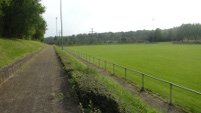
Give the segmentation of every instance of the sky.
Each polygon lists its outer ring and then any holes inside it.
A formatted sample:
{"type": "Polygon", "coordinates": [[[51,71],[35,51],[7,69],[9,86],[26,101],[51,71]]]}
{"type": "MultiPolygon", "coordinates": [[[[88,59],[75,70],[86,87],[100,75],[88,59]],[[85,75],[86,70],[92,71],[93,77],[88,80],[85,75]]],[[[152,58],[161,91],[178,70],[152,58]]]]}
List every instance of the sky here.
{"type": "MultiPolygon", "coordinates": [[[[201,6],[200,8],[201,0],[62,0],[62,9],[63,31],[63,36],[75,35],[77,34],[90,33],[92,27],[96,33],[109,32],[134,31],[139,30],[150,30],[158,28],[162,29],[166,29],[179,26],[183,24],[192,23],[201,23],[201,6]]],[[[41,4],[46,7],[46,12],[41,16],[46,20],[47,24],[47,30],[45,36],[46,37],[58,35],[59,31],[61,30],[60,13],[60,0],[42,0],[41,4]],[[57,19],[57,31],[56,28],[56,17],[57,19]]]]}

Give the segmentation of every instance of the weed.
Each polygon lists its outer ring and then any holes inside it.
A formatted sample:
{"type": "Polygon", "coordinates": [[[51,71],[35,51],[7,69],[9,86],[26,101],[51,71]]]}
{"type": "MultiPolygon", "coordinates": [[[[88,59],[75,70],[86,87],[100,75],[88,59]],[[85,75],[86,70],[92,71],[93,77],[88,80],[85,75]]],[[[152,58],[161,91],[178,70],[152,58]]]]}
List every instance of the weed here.
{"type": "Polygon", "coordinates": [[[51,92],[50,97],[50,99],[55,99],[56,94],[54,93],[56,92],[51,92]]]}
{"type": "Polygon", "coordinates": [[[98,108],[94,107],[94,106],[91,100],[90,99],[88,107],[86,108],[83,107],[82,103],[79,104],[80,112],[81,113],[101,113],[101,112],[98,108]]]}
{"type": "Polygon", "coordinates": [[[66,97],[62,94],[64,93],[60,93],[58,97],[59,100],[62,101],[64,101],[62,100],[66,97]]]}

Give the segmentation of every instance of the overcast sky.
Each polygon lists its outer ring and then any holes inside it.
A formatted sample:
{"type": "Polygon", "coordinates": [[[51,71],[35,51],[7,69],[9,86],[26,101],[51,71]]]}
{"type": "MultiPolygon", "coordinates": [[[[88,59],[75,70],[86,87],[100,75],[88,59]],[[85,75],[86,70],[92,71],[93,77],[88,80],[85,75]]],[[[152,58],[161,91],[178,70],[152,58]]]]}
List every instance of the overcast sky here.
{"type": "MultiPolygon", "coordinates": [[[[62,0],[63,22],[63,35],[65,36],[75,34],[88,33],[92,30],[89,28],[94,28],[94,31],[98,33],[105,32],[133,31],[147,29],[145,30],[150,30],[158,28],[164,29],[179,26],[184,23],[201,23],[201,0],[62,0]]],[[[57,18],[58,26],[58,30],[60,30],[60,0],[42,0],[41,4],[46,7],[46,11],[43,16],[47,23],[47,29],[45,37],[52,36],[56,36],[56,16],[57,18]]]]}

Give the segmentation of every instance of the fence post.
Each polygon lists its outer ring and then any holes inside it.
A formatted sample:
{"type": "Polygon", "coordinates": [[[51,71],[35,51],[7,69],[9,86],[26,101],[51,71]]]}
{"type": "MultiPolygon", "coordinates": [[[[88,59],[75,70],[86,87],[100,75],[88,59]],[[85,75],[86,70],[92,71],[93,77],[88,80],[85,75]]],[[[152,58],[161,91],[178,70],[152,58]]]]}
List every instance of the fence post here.
{"type": "Polygon", "coordinates": [[[144,74],[142,74],[142,87],[141,91],[144,91],[144,74]]]}
{"type": "Polygon", "coordinates": [[[127,72],[127,68],[125,68],[125,78],[126,80],[127,72]]]}
{"type": "Polygon", "coordinates": [[[106,70],[106,60],[105,62],[105,72],[106,70]]]}
{"type": "Polygon", "coordinates": [[[171,82],[170,85],[170,103],[168,104],[172,105],[172,88],[173,84],[171,82]]]}
{"type": "Polygon", "coordinates": [[[95,64],[94,60],[94,56],[93,59],[93,63],[95,64]]]}
{"type": "Polygon", "coordinates": [[[89,56],[89,63],[90,61],[90,54],[89,56]]]}
{"type": "Polygon", "coordinates": [[[115,64],[113,64],[113,75],[115,75],[115,64]]]}
{"type": "Polygon", "coordinates": [[[100,59],[98,59],[99,66],[100,68],[100,59]]]}

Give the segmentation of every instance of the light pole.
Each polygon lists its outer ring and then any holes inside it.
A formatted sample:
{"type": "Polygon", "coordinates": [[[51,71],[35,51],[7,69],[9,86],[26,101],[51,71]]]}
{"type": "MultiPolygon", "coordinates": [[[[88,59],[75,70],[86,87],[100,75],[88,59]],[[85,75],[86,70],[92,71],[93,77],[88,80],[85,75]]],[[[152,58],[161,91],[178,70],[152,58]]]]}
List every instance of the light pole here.
{"type": "Polygon", "coordinates": [[[62,44],[62,51],[63,49],[63,31],[62,18],[62,0],[60,0],[60,12],[61,24],[61,32],[62,44]]]}
{"type": "Polygon", "coordinates": [[[95,28],[89,28],[92,30],[90,32],[93,34],[94,33],[93,29],[95,28]]]}
{"type": "Polygon", "coordinates": [[[57,31],[57,16],[56,19],[56,38],[58,36],[57,31]]]}
{"type": "Polygon", "coordinates": [[[61,31],[59,29],[58,34],[59,32],[58,37],[58,43],[60,47],[62,43],[61,40],[61,31]]]}
{"type": "Polygon", "coordinates": [[[152,19],[153,23],[153,43],[154,41],[154,19],[152,19]]]}

